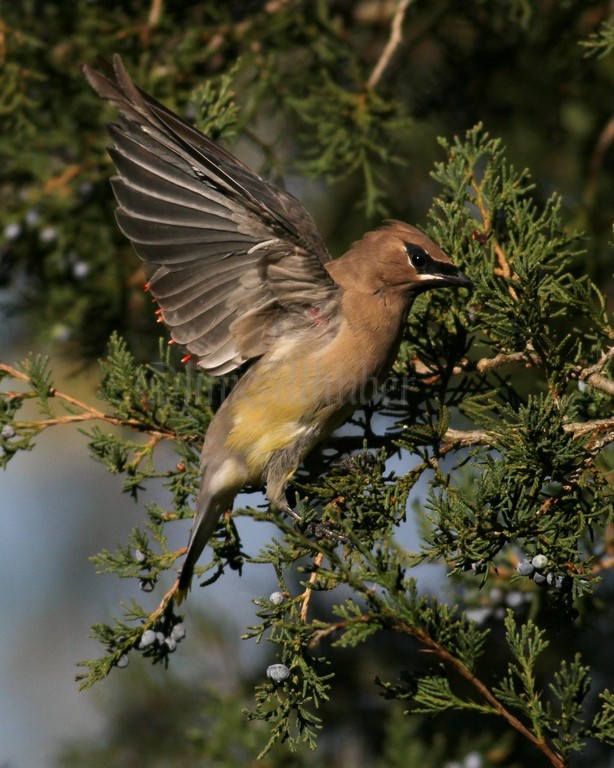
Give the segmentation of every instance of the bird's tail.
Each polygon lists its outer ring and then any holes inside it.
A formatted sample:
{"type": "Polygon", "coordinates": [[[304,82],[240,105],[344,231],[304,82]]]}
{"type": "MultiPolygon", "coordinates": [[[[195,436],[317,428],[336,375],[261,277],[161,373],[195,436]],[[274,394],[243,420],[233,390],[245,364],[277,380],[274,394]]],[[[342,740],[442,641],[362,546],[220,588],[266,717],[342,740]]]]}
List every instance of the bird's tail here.
{"type": "Polygon", "coordinates": [[[197,562],[208,541],[215,529],[221,516],[231,505],[237,490],[234,488],[212,495],[209,491],[204,481],[199,495],[192,530],[184,563],[179,576],[175,601],[179,604],[186,598],[191,586],[192,576],[197,562]]]}

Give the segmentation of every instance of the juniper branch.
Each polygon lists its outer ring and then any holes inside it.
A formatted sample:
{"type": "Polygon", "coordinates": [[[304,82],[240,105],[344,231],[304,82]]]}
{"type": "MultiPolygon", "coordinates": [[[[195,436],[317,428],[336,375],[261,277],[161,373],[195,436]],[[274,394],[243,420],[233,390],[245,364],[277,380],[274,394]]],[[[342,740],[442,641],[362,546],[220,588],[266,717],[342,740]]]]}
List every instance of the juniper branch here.
{"type": "Polygon", "coordinates": [[[421,628],[399,621],[394,621],[392,628],[416,639],[434,653],[445,663],[452,668],[471,685],[498,715],[505,719],[507,723],[544,754],[555,768],[565,768],[565,764],[560,755],[553,751],[545,741],[540,739],[533,733],[501,703],[487,686],[458,658],[421,628]]]}
{"type": "Polygon", "coordinates": [[[395,52],[402,40],[402,27],[406,11],[412,0],[399,0],[398,4],[392,19],[390,35],[386,45],[367,82],[367,88],[371,90],[376,87],[383,74],[389,65],[392,58],[395,52]]]}
{"type": "MultiPolygon", "coordinates": [[[[42,431],[48,427],[90,421],[102,421],[114,426],[125,427],[150,434],[157,441],[164,438],[174,440],[176,436],[171,430],[162,431],[158,429],[153,429],[139,420],[130,418],[118,418],[102,411],[82,401],[67,393],[51,388],[49,396],[61,401],[70,406],[80,409],[83,413],[73,414],[57,415],[46,419],[20,422],[22,426],[42,431]]],[[[3,371],[13,378],[31,385],[31,378],[23,372],[6,363],[0,361],[0,371],[3,371]]],[[[5,392],[1,395],[8,399],[23,398],[31,395],[15,392],[5,392]]]]}

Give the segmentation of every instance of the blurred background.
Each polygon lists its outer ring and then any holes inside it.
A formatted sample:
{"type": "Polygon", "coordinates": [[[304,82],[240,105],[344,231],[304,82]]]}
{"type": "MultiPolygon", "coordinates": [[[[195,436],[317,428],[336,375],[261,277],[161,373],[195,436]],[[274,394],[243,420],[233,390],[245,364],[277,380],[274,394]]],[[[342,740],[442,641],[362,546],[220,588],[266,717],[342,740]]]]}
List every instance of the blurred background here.
{"type": "MultiPolygon", "coordinates": [[[[573,267],[578,275],[588,274],[612,301],[612,221],[614,206],[614,54],[600,36],[604,24],[613,24],[611,3],[587,0],[417,1],[406,3],[400,44],[373,89],[365,89],[389,39],[397,3],[381,0],[181,2],[24,0],[0,7],[0,306],[0,359],[12,364],[33,351],[50,355],[58,389],[93,404],[99,375],[97,362],[113,329],[122,333],[139,360],[157,360],[159,328],[143,291],[138,261],[115,227],[104,126],[114,112],[91,93],[80,73],[80,64],[119,52],[135,81],[174,110],[206,123],[202,85],[208,78],[220,84],[227,73],[240,111],[224,136],[231,148],[249,164],[284,184],[308,205],[334,255],[387,215],[424,225],[436,186],[429,173],[443,154],[436,137],[460,135],[478,121],[502,140],[514,165],[532,171],[537,205],[558,191],[569,231],[584,231],[588,250],[573,267]],[[332,145],[313,120],[349,120],[354,142],[332,145]],[[335,170],[322,176],[323,156],[335,153],[335,170]]],[[[89,557],[104,548],[113,549],[141,519],[146,500],[165,501],[165,489],[152,483],[136,502],[122,492],[121,480],[89,457],[84,436],[74,426],[58,426],[41,434],[34,451],[19,453],[0,477],[0,760],[3,768],[50,768],[61,765],[154,765],[136,734],[142,729],[159,734],[151,743],[158,765],[170,765],[177,740],[185,737],[172,715],[194,699],[223,708],[212,691],[215,680],[225,682],[229,702],[240,700],[268,662],[267,649],[237,640],[255,612],[251,600],[276,590],[276,576],[256,570],[222,579],[206,595],[193,594],[186,610],[188,635],[169,672],[138,660],[86,693],[76,692],[76,662],[99,655],[98,644],[88,638],[90,624],[116,616],[119,602],[134,595],[154,607],[164,587],[145,597],[134,584],[96,575],[89,557]]],[[[350,724],[337,712],[345,765],[357,765],[359,719],[350,724]]],[[[240,531],[255,553],[271,534],[271,527],[242,519],[240,531]]],[[[416,547],[415,527],[410,518],[399,534],[402,545],[416,547]]],[[[425,588],[440,589],[438,569],[427,569],[421,577],[425,588]]],[[[340,671],[340,683],[352,698],[351,670],[340,671]]],[[[380,706],[375,696],[361,710],[366,721],[380,706]]],[[[188,522],[175,543],[186,542],[188,522]]]]}

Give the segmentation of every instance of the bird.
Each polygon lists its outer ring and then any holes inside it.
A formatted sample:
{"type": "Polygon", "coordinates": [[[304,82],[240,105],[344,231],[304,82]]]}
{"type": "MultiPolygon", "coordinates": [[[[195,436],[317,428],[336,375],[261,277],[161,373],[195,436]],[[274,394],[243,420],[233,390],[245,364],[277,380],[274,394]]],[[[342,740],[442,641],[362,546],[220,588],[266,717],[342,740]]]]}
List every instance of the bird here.
{"type": "Polygon", "coordinates": [[[117,201],[116,222],[143,262],[148,284],[172,340],[186,349],[200,369],[216,377],[240,369],[244,371],[212,419],[205,436],[200,463],[201,480],[187,552],[176,584],[179,601],[187,594],[198,559],[221,519],[243,486],[264,487],[272,510],[298,517],[286,499],[286,486],[306,455],[344,423],[357,407],[367,401],[386,379],[398,353],[408,313],[416,296],[427,290],[445,287],[471,288],[471,281],[436,243],[414,226],[390,219],[352,244],[344,255],[333,260],[310,213],[296,197],[260,177],[235,156],[160,103],[134,83],[117,53],[111,63],[99,61],[99,71],[85,64],[82,71],[94,92],[117,107],[121,116],[107,126],[113,145],[108,149],[117,173],[110,181],[117,201]]]}

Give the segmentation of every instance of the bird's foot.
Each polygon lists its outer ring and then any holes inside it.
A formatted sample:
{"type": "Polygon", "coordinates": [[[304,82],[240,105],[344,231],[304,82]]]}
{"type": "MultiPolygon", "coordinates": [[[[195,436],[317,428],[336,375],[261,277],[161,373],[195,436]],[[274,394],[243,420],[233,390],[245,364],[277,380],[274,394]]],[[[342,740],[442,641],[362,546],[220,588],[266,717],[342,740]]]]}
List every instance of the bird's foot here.
{"type": "MultiPolygon", "coordinates": [[[[318,539],[326,539],[338,543],[347,543],[347,537],[341,533],[332,521],[311,522],[306,526],[304,531],[306,535],[318,539]]],[[[288,505],[284,505],[284,512],[290,516],[296,523],[301,523],[303,519],[293,508],[288,505]]]]}
{"type": "Polygon", "coordinates": [[[308,536],[312,536],[318,539],[324,539],[338,543],[347,544],[347,538],[332,521],[321,521],[311,523],[307,526],[305,532],[308,536]]]}
{"type": "Polygon", "coordinates": [[[298,522],[302,522],[302,518],[293,508],[288,505],[290,504],[285,504],[283,507],[284,512],[290,516],[294,521],[298,522]]]}

